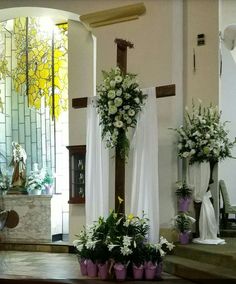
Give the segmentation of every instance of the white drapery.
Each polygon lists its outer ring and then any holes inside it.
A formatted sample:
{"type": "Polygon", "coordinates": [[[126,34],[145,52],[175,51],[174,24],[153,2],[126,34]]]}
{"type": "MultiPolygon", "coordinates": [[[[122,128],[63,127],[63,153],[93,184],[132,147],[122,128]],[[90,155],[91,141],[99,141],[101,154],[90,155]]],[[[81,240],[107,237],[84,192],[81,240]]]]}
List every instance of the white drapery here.
{"type": "Polygon", "coordinates": [[[87,126],[86,149],[86,161],[85,192],[86,225],[92,224],[92,222],[97,220],[99,216],[107,217],[109,212],[109,156],[108,149],[106,149],[101,137],[101,127],[99,124],[99,117],[96,110],[96,98],[92,97],[88,98],[87,111],[87,126]]]}
{"type": "Polygon", "coordinates": [[[133,170],[132,181],[131,204],[131,212],[135,215],[141,217],[144,211],[147,218],[149,218],[150,225],[149,242],[159,242],[159,202],[158,179],[158,147],[157,118],[156,93],[155,88],[149,88],[142,91],[143,93],[148,95],[145,106],[144,106],[139,118],[137,124],[132,143],[133,151],[133,170]]]}
{"type": "Polygon", "coordinates": [[[201,207],[199,222],[199,234],[200,234],[199,238],[192,239],[196,243],[207,244],[224,244],[225,242],[224,240],[217,237],[217,231],[218,231],[215,213],[212,203],[210,199],[212,197],[211,192],[207,190],[209,184],[210,176],[210,166],[209,162],[203,162],[201,163],[195,163],[189,166],[188,177],[188,183],[194,187],[194,192],[193,194],[195,202],[202,202],[201,207]]]}

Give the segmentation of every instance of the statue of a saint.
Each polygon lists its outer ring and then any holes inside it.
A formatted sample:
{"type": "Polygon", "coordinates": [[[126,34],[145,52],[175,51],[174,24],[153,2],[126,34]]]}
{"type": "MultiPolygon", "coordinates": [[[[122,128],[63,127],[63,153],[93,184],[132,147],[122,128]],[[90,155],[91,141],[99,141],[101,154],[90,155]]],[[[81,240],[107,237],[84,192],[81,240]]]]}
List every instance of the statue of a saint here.
{"type": "Polygon", "coordinates": [[[13,158],[12,156],[11,166],[13,166],[13,173],[12,178],[11,187],[21,187],[21,188],[25,186],[26,178],[26,162],[27,156],[25,151],[22,147],[21,145],[16,142],[12,142],[13,152],[13,158]]]}

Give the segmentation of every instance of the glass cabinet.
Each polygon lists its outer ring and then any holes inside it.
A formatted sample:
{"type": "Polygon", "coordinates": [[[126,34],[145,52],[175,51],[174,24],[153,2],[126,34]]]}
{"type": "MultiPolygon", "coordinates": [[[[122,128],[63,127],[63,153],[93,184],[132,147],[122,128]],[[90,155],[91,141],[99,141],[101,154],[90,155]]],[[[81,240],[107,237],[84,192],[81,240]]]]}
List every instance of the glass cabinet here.
{"type": "Polygon", "coordinates": [[[85,203],[85,166],[86,146],[84,145],[77,145],[73,146],[66,146],[69,151],[69,179],[70,183],[69,188],[69,199],[68,203],[73,204],[81,203],[85,203]]]}

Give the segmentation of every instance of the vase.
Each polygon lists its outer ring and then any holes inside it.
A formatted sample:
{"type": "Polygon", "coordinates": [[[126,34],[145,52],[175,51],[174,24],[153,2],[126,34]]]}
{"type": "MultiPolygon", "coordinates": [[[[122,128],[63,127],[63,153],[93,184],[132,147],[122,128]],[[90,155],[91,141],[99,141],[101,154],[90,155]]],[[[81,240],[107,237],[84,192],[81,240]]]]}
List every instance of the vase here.
{"type": "Polygon", "coordinates": [[[125,280],[126,278],[127,273],[127,269],[126,266],[120,263],[116,263],[114,266],[115,274],[117,280],[125,280]]]}
{"type": "Polygon", "coordinates": [[[151,261],[147,261],[149,262],[146,262],[145,267],[145,279],[147,280],[151,280],[155,278],[156,277],[157,269],[157,265],[151,262],[151,261]]]}
{"type": "Polygon", "coordinates": [[[100,263],[96,266],[98,266],[98,277],[102,279],[103,280],[107,279],[108,277],[108,262],[104,262],[106,263],[100,263]]]}
{"type": "Polygon", "coordinates": [[[88,275],[87,274],[87,267],[86,260],[84,259],[80,259],[79,261],[81,274],[84,276],[88,275]]]}
{"type": "Polygon", "coordinates": [[[95,264],[92,260],[88,259],[87,262],[87,275],[91,277],[97,277],[97,267],[96,262],[95,264]]]}
{"type": "Polygon", "coordinates": [[[180,232],[179,236],[179,240],[181,244],[188,244],[189,242],[190,237],[190,233],[188,232],[180,232]]]}
{"type": "Polygon", "coordinates": [[[133,264],[133,278],[137,280],[139,280],[143,279],[144,267],[143,265],[137,266],[133,264]]]}
{"type": "Polygon", "coordinates": [[[157,265],[156,274],[156,278],[160,279],[162,275],[163,267],[163,262],[159,262],[157,265]]]}
{"type": "Polygon", "coordinates": [[[51,185],[45,184],[45,194],[48,195],[52,195],[53,193],[53,186],[51,185]]]}
{"type": "Polygon", "coordinates": [[[182,197],[178,199],[178,211],[184,212],[189,211],[189,207],[191,200],[191,198],[182,198],[182,197]]]}

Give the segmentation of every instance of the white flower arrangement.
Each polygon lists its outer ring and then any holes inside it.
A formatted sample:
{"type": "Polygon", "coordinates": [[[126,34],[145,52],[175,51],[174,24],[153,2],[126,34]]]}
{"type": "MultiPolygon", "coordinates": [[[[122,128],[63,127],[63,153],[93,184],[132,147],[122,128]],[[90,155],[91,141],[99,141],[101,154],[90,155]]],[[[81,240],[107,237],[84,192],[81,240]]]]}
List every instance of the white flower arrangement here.
{"type": "Polygon", "coordinates": [[[182,158],[188,158],[190,163],[207,161],[215,163],[228,157],[232,157],[231,155],[231,151],[236,141],[230,142],[228,135],[228,131],[225,130],[225,126],[227,122],[221,122],[221,112],[219,112],[218,108],[211,105],[206,108],[201,106],[201,102],[197,108],[193,103],[192,107],[192,111],[191,115],[186,109],[184,120],[185,124],[176,129],[175,129],[179,135],[178,150],[178,156],[182,158]]]}
{"type": "Polygon", "coordinates": [[[102,126],[102,137],[105,141],[108,148],[116,147],[121,157],[124,158],[128,156],[129,150],[129,142],[127,135],[128,128],[135,128],[137,121],[137,116],[143,106],[146,95],[143,94],[135,79],[137,75],[131,74],[123,75],[119,67],[117,67],[109,72],[103,72],[104,80],[102,84],[97,87],[97,93],[98,97],[97,104],[97,109],[100,116],[100,123],[102,126]]]}
{"type": "Polygon", "coordinates": [[[98,221],[94,222],[91,226],[87,226],[78,236],[77,234],[78,239],[73,242],[74,246],[77,248],[78,254],[81,259],[92,259],[93,262],[99,262],[103,263],[110,259],[114,262],[118,263],[122,263],[127,266],[129,263],[142,264],[146,261],[157,262],[161,262],[166,253],[174,248],[174,244],[169,242],[163,237],[161,237],[159,242],[155,244],[148,243],[147,237],[149,229],[148,220],[146,217],[140,218],[132,214],[126,215],[111,211],[110,215],[105,219],[100,217],[98,221]]]}

